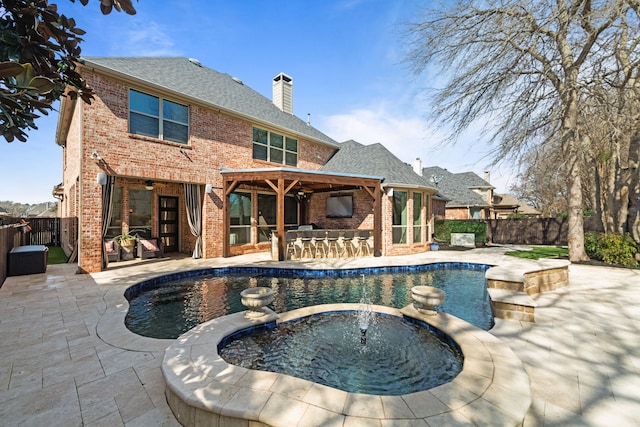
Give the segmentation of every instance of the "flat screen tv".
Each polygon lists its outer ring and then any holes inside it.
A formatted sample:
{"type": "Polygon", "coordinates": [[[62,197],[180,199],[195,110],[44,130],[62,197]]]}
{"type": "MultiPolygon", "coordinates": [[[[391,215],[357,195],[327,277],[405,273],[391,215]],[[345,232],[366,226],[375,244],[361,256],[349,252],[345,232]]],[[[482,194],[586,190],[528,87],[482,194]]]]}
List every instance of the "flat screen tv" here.
{"type": "Polygon", "coordinates": [[[353,214],[353,199],[351,195],[344,195],[342,196],[331,196],[326,199],[326,218],[351,218],[353,214]]]}

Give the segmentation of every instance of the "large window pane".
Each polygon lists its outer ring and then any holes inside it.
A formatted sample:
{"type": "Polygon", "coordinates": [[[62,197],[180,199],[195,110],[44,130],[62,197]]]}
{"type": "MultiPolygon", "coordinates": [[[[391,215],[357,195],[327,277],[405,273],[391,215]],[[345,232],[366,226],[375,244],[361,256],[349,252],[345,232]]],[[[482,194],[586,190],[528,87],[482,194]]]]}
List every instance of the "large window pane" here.
{"type": "Polygon", "coordinates": [[[252,137],[253,143],[253,159],[264,160],[274,163],[291,165],[292,166],[297,166],[298,140],[262,129],[254,127],[252,137]]]}
{"type": "Polygon", "coordinates": [[[178,104],[167,100],[163,100],[163,118],[165,119],[184,124],[188,124],[188,107],[184,105],[178,104]]]}
{"type": "Polygon", "coordinates": [[[267,154],[268,150],[267,146],[259,145],[261,144],[255,144],[254,142],[253,147],[253,158],[255,159],[267,161],[267,154]]]}
{"type": "Polygon", "coordinates": [[[176,123],[165,121],[163,129],[163,139],[165,140],[182,143],[186,143],[188,140],[188,126],[176,123]]]}
{"type": "Polygon", "coordinates": [[[271,132],[270,143],[271,147],[283,148],[283,136],[278,134],[272,133],[271,132]]]}
{"type": "Polygon", "coordinates": [[[147,136],[155,138],[159,138],[159,120],[156,118],[143,115],[134,112],[130,112],[130,119],[129,123],[130,127],[129,132],[135,134],[147,136]]]}
{"type": "Polygon", "coordinates": [[[407,243],[406,231],[407,229],[407,209],[408,193],[404,191],[398,191],[394,190],[393,195],[393,213],[392,224],[393,234],[392,238],[394,244],[402,244],[407,243]]]}
{"type": "Polygon", "coordinates": [[[413,243],[420,243],[422,240],[422,193],[413,192],[413,243]]]}
{"type": "Polygon", "coordinates": [[[290,197],[286,196],[284,202],[285,206],[284,207],[285,212],[284,213],[284,220],[285,226],[295,225],[299,225],[299,219],[298,212],[299,214],[298,205],[298,201],[294,197],[290,197]]]}
{"type": "Polygon", "coordinates": [[[134,90],[130,90],[129,105],[129,132],[180,143],[187,143],[189,135],[189,107],[187,106],[146,94],[134,90]],[[162,101],[162,109],[160,109],[160,101],[162,101]]]}
{"type": "Polygon", "coordinates": [[[113,188],[112,203],[112,207],[111,218],[109,226],[107,232],[106,237],[114,237],[122,233],[122,188],[118,186],[113,188]]]}
{"type": "Polygon", "coordinates": [[[231,228],[229,237],[231,245],[245,244],[250,242],[251,205],[251,195],[248,193],[231,193],[229,197],[230,207],[230,220],[231,228]]]}
{"type": "Polygon", "coordinates": [[[287,151],[297,152],[297,140],[292,138],[286,137],[286,145],[285,147],[287,151]]]}
{"type": "Polygon", "coordinates": [[[130,211],[129,216],[130,233],[136,233],[144,237],[151,237],[152,215],[152,198],[153,192],[145,189],[137,189],[131,188],[129,191],[129,207],[130,211]]]}
{"type": "Polygon", "coordinates": [[[134,90],[130,90],[130,110],[140,112],[149,115],[157,117],[159,116],[159,100],[157,97],[146,94],[134,90]]]}
{"type": "Polygon", "coordinates": [[[257,128],[253,128],[253,141],[265,145],[269,144],[268,143],[268,132],[265,130],[257,128]]]}
{"type": "Polygon", "coordinates": [[[270,151],[270,161],[274,163],[283,163],[283,152],[281,149],[275,148],[271,148],[270,151]]]}

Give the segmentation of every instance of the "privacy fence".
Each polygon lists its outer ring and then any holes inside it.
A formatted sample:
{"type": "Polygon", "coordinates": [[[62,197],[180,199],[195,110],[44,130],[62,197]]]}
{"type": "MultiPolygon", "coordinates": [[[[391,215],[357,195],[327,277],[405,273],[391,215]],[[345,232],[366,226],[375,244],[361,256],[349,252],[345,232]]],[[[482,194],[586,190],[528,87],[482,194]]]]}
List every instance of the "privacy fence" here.
{"type": "MultiPolygon", "coordinates": [[[[512,244],[541,245],[555,245],[562,246],[567,245],[568,223],[568,218],[538,218],[516,219],[470,220],[442,220],[436,221],[436,238],[446,242],[450,241],[449,232],[460,232],[475,233],[477,243],[512,244]]],[[[584,231],[599,231],[597,219],[593,218],[584,218],[584,231]]]]}
{"type": "Polygon", "coordinates": [[[64,227],[65,232],[70,233],[75,237],[77,226],[77,218],[29,217],[25,218],[13,217],[0,217],[0,287],[7,275],[8,255],[12,248],[23,245],[31,245],[62,246],[61,237],[61,233],[64,227]]]}

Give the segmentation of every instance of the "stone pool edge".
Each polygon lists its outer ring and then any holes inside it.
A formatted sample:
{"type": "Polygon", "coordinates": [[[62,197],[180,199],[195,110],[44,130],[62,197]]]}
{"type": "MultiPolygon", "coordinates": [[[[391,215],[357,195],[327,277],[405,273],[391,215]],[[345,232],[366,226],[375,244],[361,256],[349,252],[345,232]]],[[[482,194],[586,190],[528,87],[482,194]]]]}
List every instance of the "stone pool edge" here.
{"type": "Polygon", "coordinates": [[[460,346],[465,358],[462,371],[453,381],[431,389],[400,396],[379,396],[350,393],[282,374],[250,370],[228,364],[217,355],[217,344],[227,335],[256,324],[274,321],[280,322],[328,311],[356,311],[359,304],[328,304],[302,308],[278,315],[271,311],[260,322],[245,318],[244,312],[229,315],[201,324],[184,334],[166,349],[162,369],[166,384],[167,401],[179,422],[186,426],[226,422],[238,422],[245,425],[289,426],[294,425],[341,425],[346,422],[383,420],[410,421],[424,420],[433,425],[470,422],[479,424],[508,425],[520,425],[531,403],[531,394],[528,376],[521,362],[510,348],[492,335],[460,319],[445,313],[430,316],[424,315],[410,305],[400,310],[382,306],[374,306],[375,311],[418,319],[446,333],[460,346]]]}

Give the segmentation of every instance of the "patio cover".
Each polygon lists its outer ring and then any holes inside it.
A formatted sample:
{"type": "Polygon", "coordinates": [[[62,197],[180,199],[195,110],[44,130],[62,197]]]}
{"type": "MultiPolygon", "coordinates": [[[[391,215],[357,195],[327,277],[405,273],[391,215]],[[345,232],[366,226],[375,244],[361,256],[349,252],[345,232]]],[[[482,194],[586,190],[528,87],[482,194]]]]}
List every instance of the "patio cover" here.
{"type": "MultiPolygon", "coordinates": [[[[276,231],[278,238],[278,260],[284,260],[285,246],[284,199],[285,195],[291,192],[297,193],[302,191],[306,194],[362,189],[366,191],[372,199],[374,210],[374,228],[373,232],[374,244],[374,256],[381,256],[382,222],[382,194],[381,187],[384,177],[298,169],[294,168],[276,168],[228,169],[222,168],[224,198],[223,203],[225,236],[230,236],[230,210],[229,195],[241,185],[250,185],[256,187],[262,187],[274,191],[277,196],[277,218],[276,231]]],[[[224,257],[229,256],[229,239],[225,237],[223,245],[224,257]]]]}

